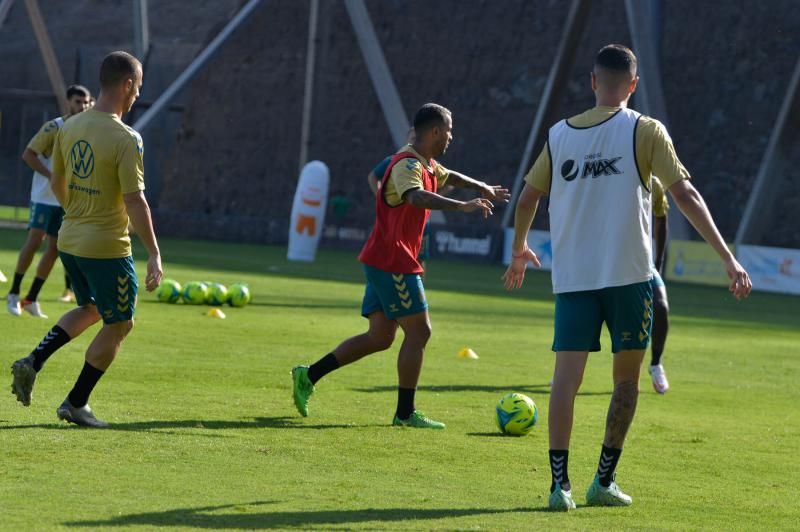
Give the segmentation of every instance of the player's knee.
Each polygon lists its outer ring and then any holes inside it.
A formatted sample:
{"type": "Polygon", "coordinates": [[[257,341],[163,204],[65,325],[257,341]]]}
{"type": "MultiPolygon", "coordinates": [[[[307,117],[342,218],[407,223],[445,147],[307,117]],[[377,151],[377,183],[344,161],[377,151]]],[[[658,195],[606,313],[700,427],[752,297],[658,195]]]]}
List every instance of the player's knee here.
{"type": "Polygon", "coordinates": [[[374,331],[370,331],[370,337],[373,342],[375,347],[382,351],[390,348],[394,342],[396,334],[396,329],[383,329],[385,330],[374,331]]]}
{"type": "Polygon", "coordinates": [[[429,322],[424,322],[426,323],[420,325],[415,332],[418,340],[424,344],[426,344],[430,338],[432,333],[432,329],[429,322]]]}
{"type": "Polygon", "coordinates": [[[116,336],[118,341],[122,341],[132,330],[134,326],[134,320],[130,319],[117,322],[107,325],[116,336]]]}

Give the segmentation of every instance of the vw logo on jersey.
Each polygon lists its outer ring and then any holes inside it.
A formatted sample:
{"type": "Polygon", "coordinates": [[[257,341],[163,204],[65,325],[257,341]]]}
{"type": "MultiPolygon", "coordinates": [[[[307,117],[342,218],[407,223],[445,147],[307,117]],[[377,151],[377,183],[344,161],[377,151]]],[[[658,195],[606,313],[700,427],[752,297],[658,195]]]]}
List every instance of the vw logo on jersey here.
{"type": "Polygon", "coordinates": [[[78,140],[73,146],[71,150],[71,159],[73,174],[79,178],[84,179],[88,178],[92,173],[94,169],[94,155],[90,144],[83,140],[78,140]]]}
{"type": "Polygon", "coordinates": [[[568,182],[574,180],[577,176],[579,169],[579,167],[574,160],[568,158],[562,165],[561,170],[561,174],[564,179],[568,182]]]}

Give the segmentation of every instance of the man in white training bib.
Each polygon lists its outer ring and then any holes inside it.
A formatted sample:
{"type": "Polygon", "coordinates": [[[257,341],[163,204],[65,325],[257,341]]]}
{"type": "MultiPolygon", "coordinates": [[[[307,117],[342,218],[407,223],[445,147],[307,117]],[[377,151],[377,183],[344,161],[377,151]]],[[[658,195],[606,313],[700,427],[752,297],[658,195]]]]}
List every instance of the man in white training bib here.
{"type": "Polygon", "coordinates": [[[610,333],[613,353],[613,389],[597,473],[586,495],[587,505],[628,506],[633,500],[616,485],[615,472],[625,438],[636,411],[640,370],[650,337],[652,324],[651,175],[658,175],[682,212],[722,259],[731,282],[730,291],[739,299],[748,295],[752,286],[748,274],[735,259],[721,237],[702,198],[690,182],[690,176],[677,157],[671,140],[662,123],[627,108],[628,101],[638,82],[636,56],[622,45],[608,45],[597,53],[591,80],[597,107],[552,126],[546,144],[528,175],[516,208],[512,261],[503,278],[507,290],[521,287],[527,263],[541,264],[525,242],[542,195],[550,195],[549,208],[552,245],[552,279],[555,298],[555,330],[553,347],[556,357],[548,420],[552,479],[549,502],[550,509],[563,511],[575,509],[568,472],[568,452],[573,421],[574,400],[581,383],[589,352],[600,351],[600,332],[604,321],[610,333]]]}

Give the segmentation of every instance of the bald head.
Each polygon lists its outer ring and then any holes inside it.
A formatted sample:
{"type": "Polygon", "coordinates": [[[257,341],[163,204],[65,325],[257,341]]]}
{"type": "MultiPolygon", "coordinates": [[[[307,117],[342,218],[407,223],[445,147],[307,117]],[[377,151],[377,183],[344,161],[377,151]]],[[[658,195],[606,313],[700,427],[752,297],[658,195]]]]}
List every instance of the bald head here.
{"type": "Polygon", "coordinates": [[[629,84],[637,77],[637,59],[631,50],[623,45],[616,44],[612,44],[604,47],[599,51],[596,57],[593,71],[598,84],[611,88],[629,84]]]}

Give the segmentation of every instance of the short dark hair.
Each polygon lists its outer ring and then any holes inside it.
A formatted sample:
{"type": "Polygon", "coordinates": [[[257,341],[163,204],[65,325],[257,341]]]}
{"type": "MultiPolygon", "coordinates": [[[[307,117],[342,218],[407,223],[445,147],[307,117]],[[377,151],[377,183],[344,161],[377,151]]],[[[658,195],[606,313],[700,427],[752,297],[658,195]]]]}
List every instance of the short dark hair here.
{"type": "Polygon", "coordinates": [[[86,98],[91,98],[91,94],[89,90],[84,86],[78,84],[74,84],[67,87],[66,96],[68,100],[73,96],[82,96],[86,98]]]}
{"type": "Polygon", "coordinates": [[[594,66],[611,72],[620,74],[624,73],[628,73],[635,78],[637,71],[637,60],[635,55],[628,47],[618,44],[611,44],[604,47],[597,53],[594,66]]]}
{"type": "Polygon", "coordinates": [[[415,114],[413,122],[413,128],[416,133],[420,133],[438,125],[444,125],[452,113],[446,108],[438,104],[432,103],[426,103],[415,114]]]}
{"type": "Polygon", "coordinates": [[[142,68],[139,60],[129,53],[122,51],[116,51],[107,55],[102,62],[100,70],[100,82],[101,88],[110,88],[129,78],[135,79],[137,70],[142,68]]]}

